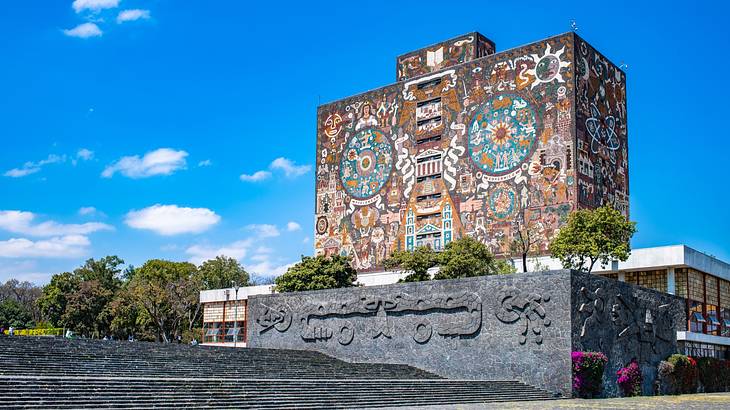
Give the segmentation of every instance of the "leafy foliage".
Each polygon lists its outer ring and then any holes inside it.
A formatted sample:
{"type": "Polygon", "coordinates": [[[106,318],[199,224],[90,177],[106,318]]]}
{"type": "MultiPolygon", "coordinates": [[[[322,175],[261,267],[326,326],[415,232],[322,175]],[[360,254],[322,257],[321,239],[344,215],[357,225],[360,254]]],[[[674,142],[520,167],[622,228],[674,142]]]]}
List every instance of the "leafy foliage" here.
{"type": "Polygon", "coordinates": [[[730,361],[718,359],[713,357],[697,357],[697,362],[699,381],[703,388],[703,391],[707,393],[714,392],[727,392],[730,388],[730,361]]]}
{"type": "Polygon", "coordinates": [[[21,328],[32,327],[34,324],[30,312],[21,305],[18,301],[8,298],[1,302],[0,303],[0,326],[6,329],[11,326],[15,328],[21,328]]]}
{"type": "Polygon", "coordinates": [[[336,255],[329,257],[321,255],[314,257],[303,256],[301,261],[288,269],[287,272],[282,275],[275,280],[275,289],[279,292],[288,292],[326,289],[357,286],[355,283],[357,276],[356,270],[352,267],[350,258],[344,256],[336,255]]]}
{"type": "Polygon", "coordinates": [[[597,352],[584,352],[576,351],[571,353],[573,382],[572,385],[573,391],[578,397],[587,398],[591,398],[599,396],[602,390],[603,384],[602,380],[605,367],[608,362],[608,358],[603,353],[597,352]]]}
{"type": "Polygon", "coordinates": [[[430,248],[426,247],[417,247],[413,252],[398,250],[392,253],[390,257],[383,262],[386,269],[391,269],[398,268],[410,272],[401,282],[416,282],[430,280],[431,278],[428,272],[429,269],[439,264],[439,254],[430,248]]]}
{"type": "Polygon", "coordinates": [[[428,270],[433,267],[439,266],[439,271],[434,275],[434,279],[450,279],[499,274],[514,273],[514,267],[505,261],[496,259],[484,244],[471,237],[464,237],[447,244],[443,252],[438,252],[426,247],[419,247],[412,251],[395,251],[384,263],[387,270],[397,268],[411,273],[401,281],[406,282],[422,281],[431,279],[428,270]]]}
{"type": "Polygon", "coordinates": [[[676,386],[677,393],[685,394],[696,393],[698,385],[698,371],[696,361],[691,357],[680,354],[673,354],[666,360],[674,366],[674,375],[673,379],[676,386]]]}
{"type": "Polygon", "coordinates": [[[622,368],[617,371],[617,383],[624,397],[641,396],[642,375],[641,370],[636,360],[632,359],[628,366],[622,368]]]}
{"type": "Polygon", "coordinates": [[[520,223],[517,225],[513,239],[510,245],[510,250],[513,255],[521,256],[522,262],[523,272],[527,272],[527,257],[537,250],[537,246],[540,236],[537,228],[532,223],[528,222],[526,223],[520,223]]]}
{"type": "Polygon", "coordinates": [[[553,256],[561,260],[564,267],[590,272],[597,261],[605,265],[614,260],[626,261],[630,253],[630,239],[636,231],[635,223],[629,221],[619,212],[607,206],[592,210],[588,209],[577,210],[571,213],[566,224],[561,229],[550,245],[549,249],[553,256]]]}
{"type": "Polygon", "coordinates": [[[202,285],[202,290],[226,288],[231,287],[234,282],[239,286],[246,286],[250,285],[249,275],[236,259],[224,256],[217,256],[216,258],[206,261],[198,268],[201,275],[202,285]]]}

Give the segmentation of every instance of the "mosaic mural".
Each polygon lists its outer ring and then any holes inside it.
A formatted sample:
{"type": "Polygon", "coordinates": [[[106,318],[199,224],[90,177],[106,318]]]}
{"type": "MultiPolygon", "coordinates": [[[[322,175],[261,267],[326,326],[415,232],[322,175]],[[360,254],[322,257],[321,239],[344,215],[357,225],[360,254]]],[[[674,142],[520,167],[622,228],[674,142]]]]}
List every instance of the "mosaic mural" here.
{"type": "Polygon", "coordinates": [[[628,212],[628,196],[625,91],[624,74],[574,34],[565,34],[495,55],[478,48],[493,44],[476,32],[399,57],[397,76],[405,81],[318,107],[315,238],[315,253],[350,255],[359,271],[376,270],[393,250],[428,246],[439,250],[454,239],[468,234],[484,242],[497,255],[508,255],[510,242],[518,229],[527,225],[539,238],[543,253],[571,210],[608,203],[628,212]],[[413,58],[408,68],[402,65],[406,56],[419,56],[428,60],[428,52],[442,47],[447,53],[437,66],[421,65],[413,58]]]}

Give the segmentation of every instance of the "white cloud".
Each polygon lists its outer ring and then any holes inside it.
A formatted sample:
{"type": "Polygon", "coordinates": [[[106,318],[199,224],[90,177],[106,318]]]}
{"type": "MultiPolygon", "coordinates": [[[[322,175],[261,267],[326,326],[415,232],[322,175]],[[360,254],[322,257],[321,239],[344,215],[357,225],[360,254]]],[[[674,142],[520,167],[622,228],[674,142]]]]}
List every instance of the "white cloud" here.
{"type": "Polygon", "coordinates": [[[302,175],[308,172],[312,168],[308,165],[297,165],[292,161],[288,159],[283,157],[278,157],[270,164],[270,168],[276,170],[281,170],[285,173],[286,177],[294,177],[302,175]]]}
{"type": "Polygon", "coordinates": [[[35,241],[24,238],[13,238],[4,241],[0,241],[0,257],[7,258],[23,258],[27,257],[42,258],[75,258],[83,256],[87,253],[90,243],[87,237],[83,235],[67,235],[65,236],[55,237],[48,239],[35,241]]]}
{"type": "Polygon", "coordinates": [[[148,152],[141,158],[137,155],[123,157],[105,168],[102,173],[102,177],[111,178],[117,171],[130,178],[144,178],[159,175],[169,175],[180,169],[185,169],[187,164],[185,158],[189,155],[185,151],[166,148],[161,148],[156,150],[148,152]]]}
{"type": "Polygon", "coordinates": [[[212,161],[209,159],[205,159],[207,160],[203,160],[198,163],[198,167],[205,167],[210,166],[212,165],[212,161]]]}
{"type": "Polygon", "coordinates": [[[92,206],[87,206],[89,207],[83,207],[79,208],[78,213],[79,215],[84,216],[98,214],[102,214],[96,208],[92,206]]]}
{"type": "Polygon", "coordinates": [[[72,6],[76,13],[79,13],[85,10],[89,10],[93,12],[97,12],[104,9],[114,8],[118,7],[119,0],[74,0],[72,6]]]}
{"type": "Polygon", "coordinates": [[[62,224],[52,221],[47,221],[35,224],[33,222],[37,215],[31,212],[12,210],[0,211],[0,229],[11,232],[34,236],[55,236],[78,235],[84,235],[103,230],[114,230],[112,226],[103,223],[95,222],[90,222],[82,224],[62,224]]]}
{"type": "Polygon", "coordinates": [[[206,208],[199,208],[179,207],[176,205],[163,205],[158,204],[139,210],[132,210],[128,212],[125,218],[125,223],[129,226],[136,229],[150,230],[161,235],[167,236],[188,233],[199,233],[209,229],[220,221],[221,217],[211,210],[206,208]]]}
{"type": "Polygon", "coordinates": [[[57,163],[66,161],[66,156],[64,155],[61,156],[53,154],[50,154],[46,159],[36,162],[29,161],[25,163],[19,168],[14,168],[5,172],[3,175],[9,177],[17,178],[22,177],[36,173],[41,171],[42,167],[49,164],[57,163]]]}
{"type": "Polygon", "coordinates": [[[271,173],[269,171],[265,171],[261,170],[262,171],[258,171],[253,174],[249,175],[245,174],[240,175],[240,179],[243,181],[250,182],[257,182],[265,180],[270,178],[271,177],[271,173]]]}
{"type": "Polygon", "coordinates": [[[88,23],[83,23],[71,29],[64,29],[63,31],[65,35],[71,37],[84,38],[97,37],[102,36],[103,33],[99,27],[95,23],[87,22],[88,23]]]}
{"type": "MultiPolygon", "coordinates": [[[[272,170],[282,171],[286,177],[291,178],[302,175],[308,172],[312,168],[308,165],[297,165],[292,161],[283,157],[279,157],[271,162],[268,168],[272,170]]],[[[253,182],[257,182],[269,179],[272,175],[271,171],[260,170],[252,174],[243,174],[239,177],[242,181],[253,182]]]]}
{"type": "Polygon", "coordinates": [[[246,226],[246,229],[249,230],[254,231],[259,238],[263,238],[276,237],[280,235],[280,233],[277,227],[273,225],[269,224],[251,224],[246,226]]]}
{"type": "Polygon", "coordinates": [[[291,263],[280,265],[275,264],[268,260],[263,260],[258,263],[252,264],[245,264],[244,266],[247,271],[259,277],[270,278],[276,277],[280,276],[288,270],[292,266],[296,263],[291,263]]]}
{"type": "Polygon", "coordinates": [[[305,244],[309,243],[310,239],[310,237],[306,236],[308,237],[304,237],[302,241],[303,244],[305,244]]]}
{"type": "Polygon", "coordinates": [[[287,230],[290,232],[297,231],[301,229],[301,227],[299,223],[292,221],[291,221],[287,223],[287,230]]]}
{"type": "Polygon", "coordinates": [[[77,158],[84,160],[89,160],[93,158],[94,154],[94,152],[88,149],[84,148],[81,148],[77,153],[77,158]]]}
{"type": "Polygon", "coordinates": [[[128,10],[124,10],[119,13],[116,20],[120,24],[124,22],[133,21],[141,19],[150,19],[150,11],[143,9],[130,9],[128,10]]]}
{"type": "Polygon", "coordinates": [[[209,259],[213,259],[218,256],[227,256],[239,260],[245,257],[249,248],[253,243],[253,239],[245,239],[222,246],[194,245],[187,248],[185,252],[190,256],[189,261],[198,265],[209,259]]]}

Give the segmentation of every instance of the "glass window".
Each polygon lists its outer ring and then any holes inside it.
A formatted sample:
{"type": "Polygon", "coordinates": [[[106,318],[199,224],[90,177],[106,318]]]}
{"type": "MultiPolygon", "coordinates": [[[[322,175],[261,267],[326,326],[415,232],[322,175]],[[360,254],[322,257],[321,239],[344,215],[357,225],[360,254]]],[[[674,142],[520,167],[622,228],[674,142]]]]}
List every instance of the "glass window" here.
{"type": "Polygon", "coordinates": [[[688,269],[688,298],[697,301],[704,301],[704,274],[692,269],[688,269]]]}
{"type": "Polygon", "coordinates": [[[705,277],[706,291],[706,303],[712,305],[719,305],[718,290],[718,279],[713,276],[708,275],[705,277]]]}
{"type": "Polygon", "coordinates": [[[687,298],[687,268],[676,268],[675,271],[675,294],[682,297],[687,298]]]}

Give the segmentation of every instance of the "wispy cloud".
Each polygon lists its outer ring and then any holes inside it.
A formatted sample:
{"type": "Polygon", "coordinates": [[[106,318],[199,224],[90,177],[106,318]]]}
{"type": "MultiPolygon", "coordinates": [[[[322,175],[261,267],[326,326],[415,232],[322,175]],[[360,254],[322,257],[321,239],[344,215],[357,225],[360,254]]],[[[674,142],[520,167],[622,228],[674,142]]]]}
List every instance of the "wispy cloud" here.
{"type": "Polygon", "coordinates": [[[198,167],[207,167],[212,165],[212,161],[209,159],[205,159],[207,160],[203,160],[199,162],[198,163],[198,167]]]}
{"type": "Polygon", "coordinates": [[[251,224],[246,226],[246,229],[254,232],[259,238],[263,238],[276,237],[280,235],[278,228],[274,225],[268,224],[251,224]]]}
{"type": "Polygon", "coordinates": [[[67,161],[65,155],[58,156],[60,155],[50,154],[46,159],[35,162],[30,161],[25,163],[20,167],[11,169],[7,171],[2,175],[9,177],[18,178],[26,176],[39,172],[45,165],[63,162],[67,161]]]}
{"type": "Polygon", "coordinates": [[[269,179],[271,177],[271,173],[268,171],[260,170],[250,175],[246,174],[244,174],[240,175],[240,179],[243,181],[250,182],[257,182],[269,179]]]}
{"type": "Polygon", "coordinates": [[[64,236],[35,241],[24,238],[12,238],[8,240],[0,241],[0,257],[5,258],[77,258],[87,254],[90,242],[86,236],[82,235],[67,235],[64,236]]]}
{"type": "Polygon", "coordinates": [[[31,212],[12,210],[0,211],[0,229],[15,233],[40,237],[74,235],[84,235],[99,231],[115,229],[110,225],[98,222],[91,222],[80,224],[63,224],[53,221],[47,221],[39,223],[33,223],[37,215],[31,212]]]}
{"type": "Polygon", "coordinates": [[[78,213],[79,215],[84,216],[91,216],[95,215],[103,217],[107,216],[105,214],[94,207],[92,206],[87,206],[79,208],[78,213]]]}
{"type": "Polygon", "coordinates": [[[133,210],[127,213],[125,219],[125,223],[132,228],[152,231],[158,234],[167,236],[188,233],[199,233],[209,229],[220,221],[221,217],[211,210],[206,208],[200,208],[180,207],[176,205],[163,205],[157,204],[152,206],[138,210],[133,210]]]}
{"type": "Polygon", "coordinates": [[[292,221],[291,221],[287,223],[287,231],[291,232],[301,230],[301,227],[299,223],[292,221]]]}
{"type": "Polygon", "coordinates": [[[185,158],[189,155],[185,151],[168,148],[161,148],[156,150],[148,152],[141,157],[137,155],[124,157],[106,167],[101,174],[103,178],[109,178],[118,172],[125,176],[135,179],[161,175],[169,175],[180,169],[185,169],[187,164],[185,158]]]}
{"type": "Polygon", "coordinates": [[[85,10],[88,10],[93,12],[97,12],[101,10],[106,9],[114,8],[118,7],[119,0],[73,0],[72,6],[76,13],[79,13],[85,10]]]}
{"type": "Polygon", "coordinates": [[[283,157],[279,157],[270,163],[270,168],[276,170],[281,170],[285,173],[286,177],[296,177],[302,175],[306,173],[311,169],[310,165],[297,165],[292,161],[288,159],[283,157]]]}
{"type": "Polygon", "coordinates": [[[150,11],[145,9],[127,9],[129,10],[124,10],[119,13],[116,19],[117,23],[121,24],[121,23],[143,19],[150,19],[150,11]]]}
{"type": "Polygon", "coordinates": [[[240,260],[244,258],[253,243],[253,239],[245,239],[221,246],[201,245],[194,245],[187,248],[185,252],[190,256],[189,261],[197,265],[198,265],[209,259],[213,259],[218,256],[225,256],[240,260]]]}
{"type": "Polygon", "coordinates": [[[98,37],[103,35],[102,31],[95,23],[89,22],[80,24],[72,29],[64,29],[63,32],[66,36],[79,38],[83,38],[98,37]]]}
{"type": "Polygon", "coordinates": [[[78,159],[86,160],[90,160],[94,157],[94,152],[88,149],[84,148],[83,148],[78,151],[76,155],[78,159]]]}
{"type": "Polygon", "coordinates": [[[272,161],[269,165],[268,169],[271,171],[265,170],[259,170],[252,174],[243,174],[239,177],[242,181],[251,182],[257,182],[269,179],[272,175],[272,171],[280,171],[288,178],[293,178],[307,173],[311,169],[311,165],[298,165],[291,160],[283,157],[279,157],[272,161]]]}

